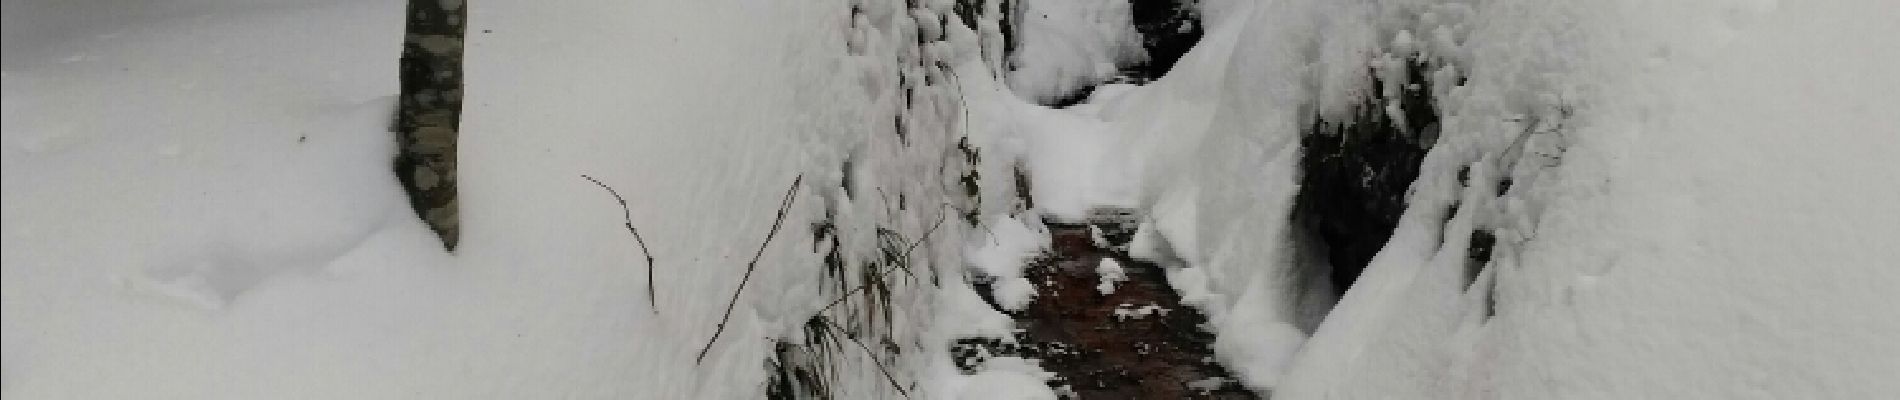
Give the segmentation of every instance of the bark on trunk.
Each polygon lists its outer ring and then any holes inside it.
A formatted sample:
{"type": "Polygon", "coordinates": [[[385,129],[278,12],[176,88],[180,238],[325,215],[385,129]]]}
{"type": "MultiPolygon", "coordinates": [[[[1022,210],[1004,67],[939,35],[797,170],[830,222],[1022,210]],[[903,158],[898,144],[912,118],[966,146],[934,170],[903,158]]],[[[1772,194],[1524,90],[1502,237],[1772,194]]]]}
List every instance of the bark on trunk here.
{"type": "Polygon", "coordinates": [[[407,23],[400,63],[401,98],[396,122],[399,150],[394,167],[415,211],[438,235],[447,249],[454,250],[459,237],[456,195],[456,147],[462,99],[462,65],[466,10],[462,0],[409,0],[406,11],[407,23]]]}

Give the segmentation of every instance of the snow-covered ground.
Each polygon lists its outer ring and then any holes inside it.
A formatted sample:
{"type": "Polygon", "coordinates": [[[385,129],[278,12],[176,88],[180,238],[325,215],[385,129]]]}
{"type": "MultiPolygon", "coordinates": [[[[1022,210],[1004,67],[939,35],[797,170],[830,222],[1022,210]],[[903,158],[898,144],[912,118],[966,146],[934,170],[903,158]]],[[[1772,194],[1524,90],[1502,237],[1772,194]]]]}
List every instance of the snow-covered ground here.
{"type": "MultiPolygon", "coordinates": [[[[938,221],[956,221],[946,193],[955,176],[935,179],[955,138],[943,134],[950,112],[915,113],[909,146],[899,145],[890,122],[899,104],[898,68],[875,62],[899,57],[919,30],[898,3],[871,3],[856,18],[844,3],[671,2],[485,3],[471,11],[466,115],[461,147],[463,243],[454,257],[443,253],[407,209],[387,166],[402,5],[397,1],[82,3],[8,1],[6,10],[4,388],[8,398],[750,398],[763,391],[771,339],[794,337],[807,317],[842,292],[825,279],[824,246],[842,246],[854,286],[887,228],[908,242],[912,266],[958,278],[959,228],[926,234],[938,221]],[[781,232],[769,243],[725,331],[700,364],[696,361],[795,179],[803,179],[781,232]],[[657,307],[649,307],[645,267],[610,195],[580,176],[596,177],[628,196],[633,221],[653,248],[657,307]],[[821,244],[813,235],[829,209],[837,241],[821,244]]],[[[944,346],[920,343],[932,297],[907,278],[896,286],[895,313],[877,328],[915,355],[944,346]]],[[[834,392],[851,397],[885,397],[892,390],[857,348],[846,348],[834,392]]],[[[918,107],[949,110],[949,87],[939,85],[917,96],[918,107]]],[[[921,370],[929,358],[906,357],[899,371],[921,370]]],[[[976,44],[966,29],[961,39],[973,58],[976,44]]]]}
{"type": "Polygon", "coordinates": [[[1900,301],[1900,169],[1885,160],[1900,151],[1898,27],[1888,21],[1900,7],[1884,0],[1647,2],[1203,0],[1207,36],[1166,76],[1149,85],[1104,84],[1079,106],[1056,111],[1029,103],[1099,82],[1141,56],[1121,1],[1030,1],[1021,10],[1015,71],[1005,67],[998,23],[1010,12],[989,1],[968,30],[949,1],[906,1],[480,2],[471,5],[461,163],[463,245],[447,255],[408,209],[387,167],[402,3],[387,1],[6,1],[0,140],[4,251],[0,271],[0,393],[12,398],[758,398],[778,341],[809,341],[812,315],[867,332],[867,348],[840,342],[834,395],[850,398],[1055,398],[1035,360],[992,357],[973,375],[957,374],[946,348],[958,336],[1009,337],[1008,319],[986,305],[964,278],[987,274],[1004,302],[1024,301],[1021,258],[1047,245],[1037,216],[1079,221],[1099,206],[1134,208],[1144,219],[1131,252],[1171,267],[1170,282],[1210,317],[1218,358],[1250,387],[1283,398],[1885,398],[1899,394],[1900,301]],[[1297,188],[1300,137],[1316,115],[1338,115],[1367,91],[1366,69],[1415,54],[1431,60],[1441,76],[1431,88],[1443,120],[1395,236],[1347,294],[1337,300],[1295,240],[1288,214],[1297,188]],[[654,256],[654,283],[612,197],[581,174],[617,188],[654,256]],[[1468,282],[1465,252],[1474,230],[1496,232],[1495,256],[1468,282]],[[757,250],[763,253],[719,340],[696,362],[757,250]],[[829,303],[870,279],[889,279],[888,300],[829,303]],[[794,200],[777,235],[765,242],[787,189],[794,200]]]}
{"type": "Polygon", "coordinates": [[[424,252],[428,237],[406,208],[386,164],[393,147],[384,129],[392,112],[396,44],[388,39],[401,33],[400,5],[386,2],[241,6],[197,2],[31,3],[6,2],[3,140],[4,268],[0,268],[0,313],[4,313],[4,367],[0,381],[8,398],[166,398],[303,396],[332,397],[456,384],[446,379],[421,379],[429,369],[413,364],[440,349],[426,320],[434,303],[417,301],[442,280],[424,278],[447,260],[437,252],[424,252]]]}

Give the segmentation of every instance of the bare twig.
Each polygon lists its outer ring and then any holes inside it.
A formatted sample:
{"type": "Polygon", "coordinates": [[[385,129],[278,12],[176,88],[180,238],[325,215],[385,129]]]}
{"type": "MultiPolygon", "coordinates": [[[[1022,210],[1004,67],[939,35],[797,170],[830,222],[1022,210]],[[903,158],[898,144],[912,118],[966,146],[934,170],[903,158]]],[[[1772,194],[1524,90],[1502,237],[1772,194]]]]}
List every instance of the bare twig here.
{"type": "MultiPolygon", "coordinates": [[[[947,214],[941,214],[939,219],[916,240],[909,244],[903,254],[904,262],[906,266],[906,272],[909,273],[908,266],[911,254],[918,246],[927,241],[928,237],[940,227],[947,218],[947,214]]],[[[913,274],[913,279],[916,279],[913,274]]]]}
{"type": "MultiPolygon", "coordinates": [[[[891,248],[894,249],[896,245],[903,245],[907,247],[914,247],[916,242],[906,244],[904,238],[897,232],[890,230],[880,229],[878,234],[880,243],[879,246],[881,250],[887,243],[892,244],[891,248]]],[[[908,251],[902,254],[902,259],[896,261],[892,267],[902,270],[908,276],[914,280],[918,278],[908,267],[908,251]]],[[[886,270],[882,272],[888,272],[887,268],[886,270]]]]}
{"type": "MultiPolygon", "coordinates": [[[[874,364],[893,387],[898,390],[900,394],[907,399],[910,397],[904,388],[881,362],[878,357],[878,353],[857,338],[849,334],[845,334],[844,337],[850,340],[858,345],[867,352],[868,356],[874,364]]],[[[833,328],[834,332],[845,331],[844,328],[825,318],[820,319],[833,328]]],[[[831,333],[835,336],[837,333],[831,333]]]]}
{"type": "MultiPolygon", "coordinates": [[[[1545,119],[1539,116],[1516,117],[1505,120],[1512,122],[1521,122],[1525,124],[1522,131],[1518,134],[1510,145],[1506,147],[1492,163],[1495,168],[1505,171],[1515,168],[1518,161],[1522,157],[1530,137],[1540,134],[1553,134],[1561,141],[1565,140],[1564,132],[1565,124],[1572,116],[1573,108],[1567,104],[1560,104],[1555,107],[1557,115],[1555,121],[1547,124],[1545,119]]],[[[1546,159],[1561,163],[1562,148],[1560,146],[1558,154],[1550,154],[1538,151],[1529,151],[1546,159]]],[[[1545,165],[1549,167],[1556,165],[1545,165]]]]}
{"type": "Polygon", "coordinates": [[[695,363],[700,363],[726,327],[733,310],[750,277],[756,269],[757,263],[773,238],[779,230],[786,215],[795,200],[795,194],[802,180],[802,174],[797,176],[785,194],[778,210],[773,225],[752,260],[748,263],[747,268],[738,287],[734,292],[713,335],[698,354],[695,363]]]}
{"type": "MultiPolygon", "coordinates": [[[[920,244],[926,241],[930,235],[936,231],[943,223],[947,218],[948,213],[943,213],[935,224],[921,236],[918,240],[911,243],[903,254],[904,264],[908,264],[913,250],[920,244]]],[[[819,312],[823,312],[843,302],[848,299],[853,295],[868,288],[872,282],[864,282],[852,290],[845,293],[819,310],[819,312]]],[[[880,280],[889,275],[880,272],[879,277],[880,280]]]]}
{"type": "Polygon", "coordinates": [[[886,217],[893,218],[895,212],[890,206],[892,203],[890,197],[884,190],[882,186],[878,186],[874,189],[879,193],[880,201],[885,205],[886,217]]]}
{"type": "Polygon", "coordinates": [[[654,279],[654,258],[643,239],[631,221],[631,214],[626,201],[616,190],[593,177],[583,174],[581,176],[609,192],[615,199],[623,210],[623,217],[625,226],[632,234],[640,248],[647,264],[647,286],[649,297],[650,307],[655,314],[659,314],[654,279]]]}
{"type": "MultiPolygon", "coordinates": [[[[977,218],[975,227],[983,229],[984,237],[990,241],[992,245],[1000,245],[1000,242],[995,238],[993,230],[984,222],[982,218],[977,218]]],[[[940,205],[940,208],[948,209],[955,212],[959,215],[964,215],[966,211],[946,202],[940,205]]],[[[978,211],[973,208],[970,212],[978,211]]]]}
{"type": "Polygon", "coordinates": [[[957,89],[957,94],[962,112],[963,122],[959,127],[963,132],[964,136],[968,138],[969,113],[967,100],[960,82],[960,77],[945,63],[939,61],[939,67],[951,77],[957,89]]]}

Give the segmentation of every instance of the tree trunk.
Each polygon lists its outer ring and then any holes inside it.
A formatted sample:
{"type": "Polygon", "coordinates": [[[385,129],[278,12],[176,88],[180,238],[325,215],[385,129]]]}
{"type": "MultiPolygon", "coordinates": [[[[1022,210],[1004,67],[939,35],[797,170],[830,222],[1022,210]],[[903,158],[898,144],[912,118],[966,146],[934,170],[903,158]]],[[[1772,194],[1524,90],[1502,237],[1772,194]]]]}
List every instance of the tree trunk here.
{"type": "Polygon", "coordinates": [[[404,43],[400,61],[401,94],[396,126],[399,148],[394,167],[415,211],[452,252],[459,238],[456,180],[456,147],[462,101],[462,62],[467,10],[462,0],[410,0],[407,5],[404,43]]]}

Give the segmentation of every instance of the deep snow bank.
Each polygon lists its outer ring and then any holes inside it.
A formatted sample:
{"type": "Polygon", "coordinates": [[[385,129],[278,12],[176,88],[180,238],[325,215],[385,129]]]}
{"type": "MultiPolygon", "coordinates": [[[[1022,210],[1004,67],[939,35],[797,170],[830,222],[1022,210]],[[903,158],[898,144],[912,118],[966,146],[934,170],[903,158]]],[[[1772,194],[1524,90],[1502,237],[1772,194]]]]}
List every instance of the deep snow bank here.
{"type": "Polygon", "coordinates": [[[1900,49],[1884,39],[1900,32],[1874,15],[1892,6],[1884,3],[1699,2],[1664,5],[1609,3],[1557,7],[1497,3],[1469,10],[1469,35],[1450,59],[1467,67],[1472,82],[1444,96],[1447,132],[1427,159],[1407,214],[1395,236],[1307,347],[1281,394],[1362,397],[1402,391],[1432,397],[1517,397],[1860,398],[1888,396],[1900,391],[1886,375],[1900,368],[1900,349],[1884,338],[1900,333],[1900,316],[1888,307],[1900,278],[1890,266],[1900,255],[1884,243],[1900,236],[1900,190],[1889,184],[1900,172],[1878,160],[1899,148],[1900,120],[1862,110],[1893,108],[1896,102],[1886,92],[1900,84],[1888,71],[1900,66],[1900,49]],[[1480,274],[1467,281],[1465,243],[1475,229],[1497,232],[1498,247],[1480,274]]]}
{"type": "Polygon", "coordinates": [[[1175,284],[1213,313],[1221,356],[1258,388],[1274,388],[1275,397],[1558,397],[1623,398],[1661,393],[1692,397],[1877,396],[1897,390],[1876,376],[1894,369],[1895,348],[1876,338],[1900,332],[1900,316],[1878,306],[1890,302],[1892,247],[1874,244],[1896,238],[1894,184],[1895,169],[1877,162],[1897,145],[1894,119],[1866,113],[1894,101],[1878,93],[1893,86],[1894,46],[1876,38],[1894,34],[1867,11],[1892,7],[1874,2],[1817,5],[1714,1],[1665,5],[1416,2],[1208,2],[1209,34],[1168,76],[1149,86],[1108,92],[1081,106],[1123,131],[1124,176],[1137,178],[1126,192],[1152,219],[1135,248],[1157,259],[1180,259],[1175,284]],[[1313,292],[1328,265],[1287,225],[1300,136],[1317,119],[1346,119],[1369,93],[1398,94],[1421,84],[1443,119],[1394,233],[1360,279],[1315,330],[1327,297],[1313,292]],[[1425,62],[1426,83],[1404,75],[1407,62],[1425,62]],[[1830,60],[1825,67],[1798,69],[1810,60],[1830,60]]]}
{"type": "Polygon", "coordinates": [[[1133,24],[1130,4],[1124,0],[1077,0],[1073,1],[1019,1],[1013,10],[1013,22],[1017,27],[1016,48],[1009,58],[1009,70],[1006,76],[1009,89],[1027,100],[1045,104],[1075,95],[1079,91],[1107,80],[1117,74],[1121,67],[1148,61],[1142,45],[1142,37],[1133,24]]]}

